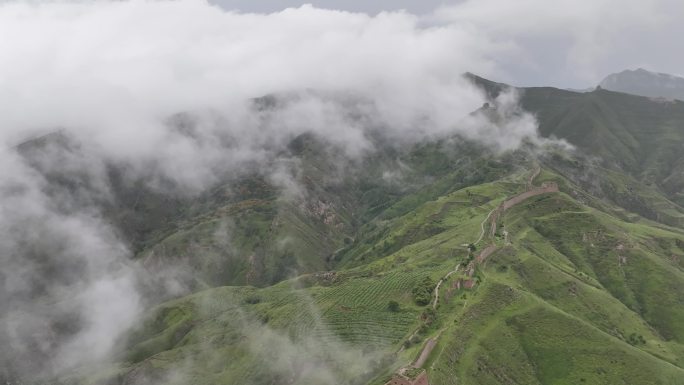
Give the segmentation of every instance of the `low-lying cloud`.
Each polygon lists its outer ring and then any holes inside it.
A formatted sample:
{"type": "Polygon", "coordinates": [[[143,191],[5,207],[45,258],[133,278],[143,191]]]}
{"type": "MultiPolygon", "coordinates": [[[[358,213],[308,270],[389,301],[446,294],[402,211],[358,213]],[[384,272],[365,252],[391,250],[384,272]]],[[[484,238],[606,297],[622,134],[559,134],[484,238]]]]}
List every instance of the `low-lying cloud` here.
{"type": "Polygon", "coordinates": [[[332,102],[305,95],[281,112],[281,125],[265,127],[255,122],[248,100],[270,94],[313,92],[365,100],[376,118],[399,136],[451,132],[457,120],[482,105],[482,94],[460,77],[466,70],[490,72],[492,64],[486,57],[499,47],[474,31],[450,24],[422,29],[419,17],[404,13],[384,13],[374,17],[305,6],[268,15],[230,13],[198,1],[154,2],[124,2],[3,4],[0,13],[0,44],[2,48],[0,100],[5,108],[0,121],[3,143],[14,143],[35,132],[64,127],[108,157],[128,161],[156,161],[176,170],[216,160],[207,143],[188,139],[167,129],[166,118],[180,112],[220,115],[219,127],[213,127],[208,118],[197,134],[212,140],[217,136],[261,148],[265,141],[313,129],[322,135],[342,142],[352,151],[364,142],[362,134],[350,119],[342,119],[332,102]]]}

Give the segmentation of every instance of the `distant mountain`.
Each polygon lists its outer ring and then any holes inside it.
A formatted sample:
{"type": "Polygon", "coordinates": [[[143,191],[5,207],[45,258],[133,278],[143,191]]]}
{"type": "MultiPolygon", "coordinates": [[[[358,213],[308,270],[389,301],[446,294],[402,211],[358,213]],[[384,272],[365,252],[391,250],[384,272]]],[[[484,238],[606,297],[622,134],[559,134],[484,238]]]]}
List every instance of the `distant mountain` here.
{"type": "Polygon", "coordinates": [[[668,74],[653,72],[640,68],[635,70],[626,70],[619,73],[608,75],[600,84],[601,87],[608,90],[650,97],[662,97],[670,99],[675,99],[684,100],[684,78],[668,74]]]}

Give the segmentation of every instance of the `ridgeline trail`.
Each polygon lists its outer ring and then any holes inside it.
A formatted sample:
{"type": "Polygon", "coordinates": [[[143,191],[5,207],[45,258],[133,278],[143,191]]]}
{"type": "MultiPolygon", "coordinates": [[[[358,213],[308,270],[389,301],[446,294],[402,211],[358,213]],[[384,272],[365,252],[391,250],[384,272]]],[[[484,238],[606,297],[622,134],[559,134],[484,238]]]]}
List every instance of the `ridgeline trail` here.
{"type": "MultiPolygon", "coordinates": [[[[496,233],[498,218],[507,210],[523,202],[532,197],[543,194],[557,192],[559,191],[557,184],[552,182],[543,183],[540,187],[534,187],[534,180],[541,174],[541,167],[537,165],[527,180],[526,185],[526,191],[504,200],[500,205],[490,211],[480,225],[481,231],[478,238],[472,245],[478,245],[485,237],[486,232],[485,226],[488,221],[491,221],[489,236],[493,238],[496,233]]],[[[441,334],[445,329],[441,329],[436,336],[428,339],[416,360],[407,366],[400,369],[398,373],[402,373],[407,367],[420,368],[424,365],[433,349],[436,345],[441,334]]],[[[473,276],[476,265],[481,264],[491,255],[499,249],[499,246],[493,242],[482,250],[465,268],[465,274],[469,277],[473,276]]],[[[461,266],[460,262],[455,268],[439,280],[434,290],[433,294],[432,309],[436,311],[439,301],[439,291],[442,283],[448,279],[451,275],[457,273],[461,266]]],[[[408,339],[410,339],[417,334],[418,330],[417,328],[408,339]]],[[[403,345],[399,352],[403,351],[403,345]]]]}

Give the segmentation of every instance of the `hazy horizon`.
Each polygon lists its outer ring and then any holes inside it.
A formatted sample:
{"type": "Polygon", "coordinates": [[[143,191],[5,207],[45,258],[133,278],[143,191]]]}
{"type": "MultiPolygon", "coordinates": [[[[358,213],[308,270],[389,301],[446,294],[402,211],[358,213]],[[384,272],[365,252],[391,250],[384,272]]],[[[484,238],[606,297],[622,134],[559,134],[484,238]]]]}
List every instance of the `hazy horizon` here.
{"type": "MultiPolygon", "coordinates": [[[[680,53],[677,36],[684,34],[684,28],[678,21],[684,14],[684,3],[671,0],[631,1],[600,1],[584,4],[571,1],[548,2],[529,0],[523,2],[454,0],[400,1],[385,0],[372,2],[332,0],[267,0],[258,2],[246,0],[208,0],[226,10],[241,12],[272,13],[309,4],[319,8],[376,15],[381,12],[405,11],[419,17],[425,26],[447,22],[469,22],[467,18],[476,18],[480,28],[484,26],[513,51],[510,56],[495,58],[502,65],[502,72],[490,77],[494,80],[520,86],[552,86],[561,88],[582,89],[596,87],[605,76],[625,70],[646,69],[650,71],[682,76],[684,72],[684,54],[680,53]],[[478,19],[486,15],[492,16],[490,25],[482,24],[486,20],[478,19]],[[511,13],[520,18],[516,23],[506,20],[511,13]],[[501,23],[497,23],[497,17],[502,17],[501,23]]],[[[473,68],[471,72],[484,76],[490,75],[473,68]]]]}

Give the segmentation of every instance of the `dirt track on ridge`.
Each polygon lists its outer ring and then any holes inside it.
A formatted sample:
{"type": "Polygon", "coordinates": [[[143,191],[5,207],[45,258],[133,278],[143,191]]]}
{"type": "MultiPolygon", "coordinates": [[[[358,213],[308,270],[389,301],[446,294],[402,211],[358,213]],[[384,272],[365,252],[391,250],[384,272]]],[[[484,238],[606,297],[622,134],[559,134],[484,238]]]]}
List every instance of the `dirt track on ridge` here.
{"type": "MultiPolygon", "coordinates": [[[[481,232],[477,241],[473,244],[477,244],[484,238],[485,232],[485,225],[488,220],[492,220],[492,224],[490,228],[490,236],[494,237],[496,230],[496,223],[499,215],[503,213],[507,210],[535,196],[548,193],[559,192],[558,185],[553,182],[547,182],[538,187],[533,186],[534,179],[541,173],[541,168],[538,164],[535,169],[528,179],[526,187],[526,191],[508,199],[488,213],[487,217],[481,222],[481,232]]],[[[478,256],[471,261],[465,269],[466,274],[470,277],[474,274],[475,264],[481,264],[492,254],[498,250],[498,246],[494,242],[483,249],[478,256]]],[[[442,329],[438,335],[428,340],[416,361],[410,365],[416,368],[421,368],[424,364],[437,343],[442,331],[442,329]]],[[[435,310],[439,299],[439,290],[442,283],[451,275],[455,273],[460,269],[460,263],[452,271],[439,280],[434,290],[434,298],[432,306],[435,310]]],[[[415,330],[412,336],[416,334],[415,330]]]]}

